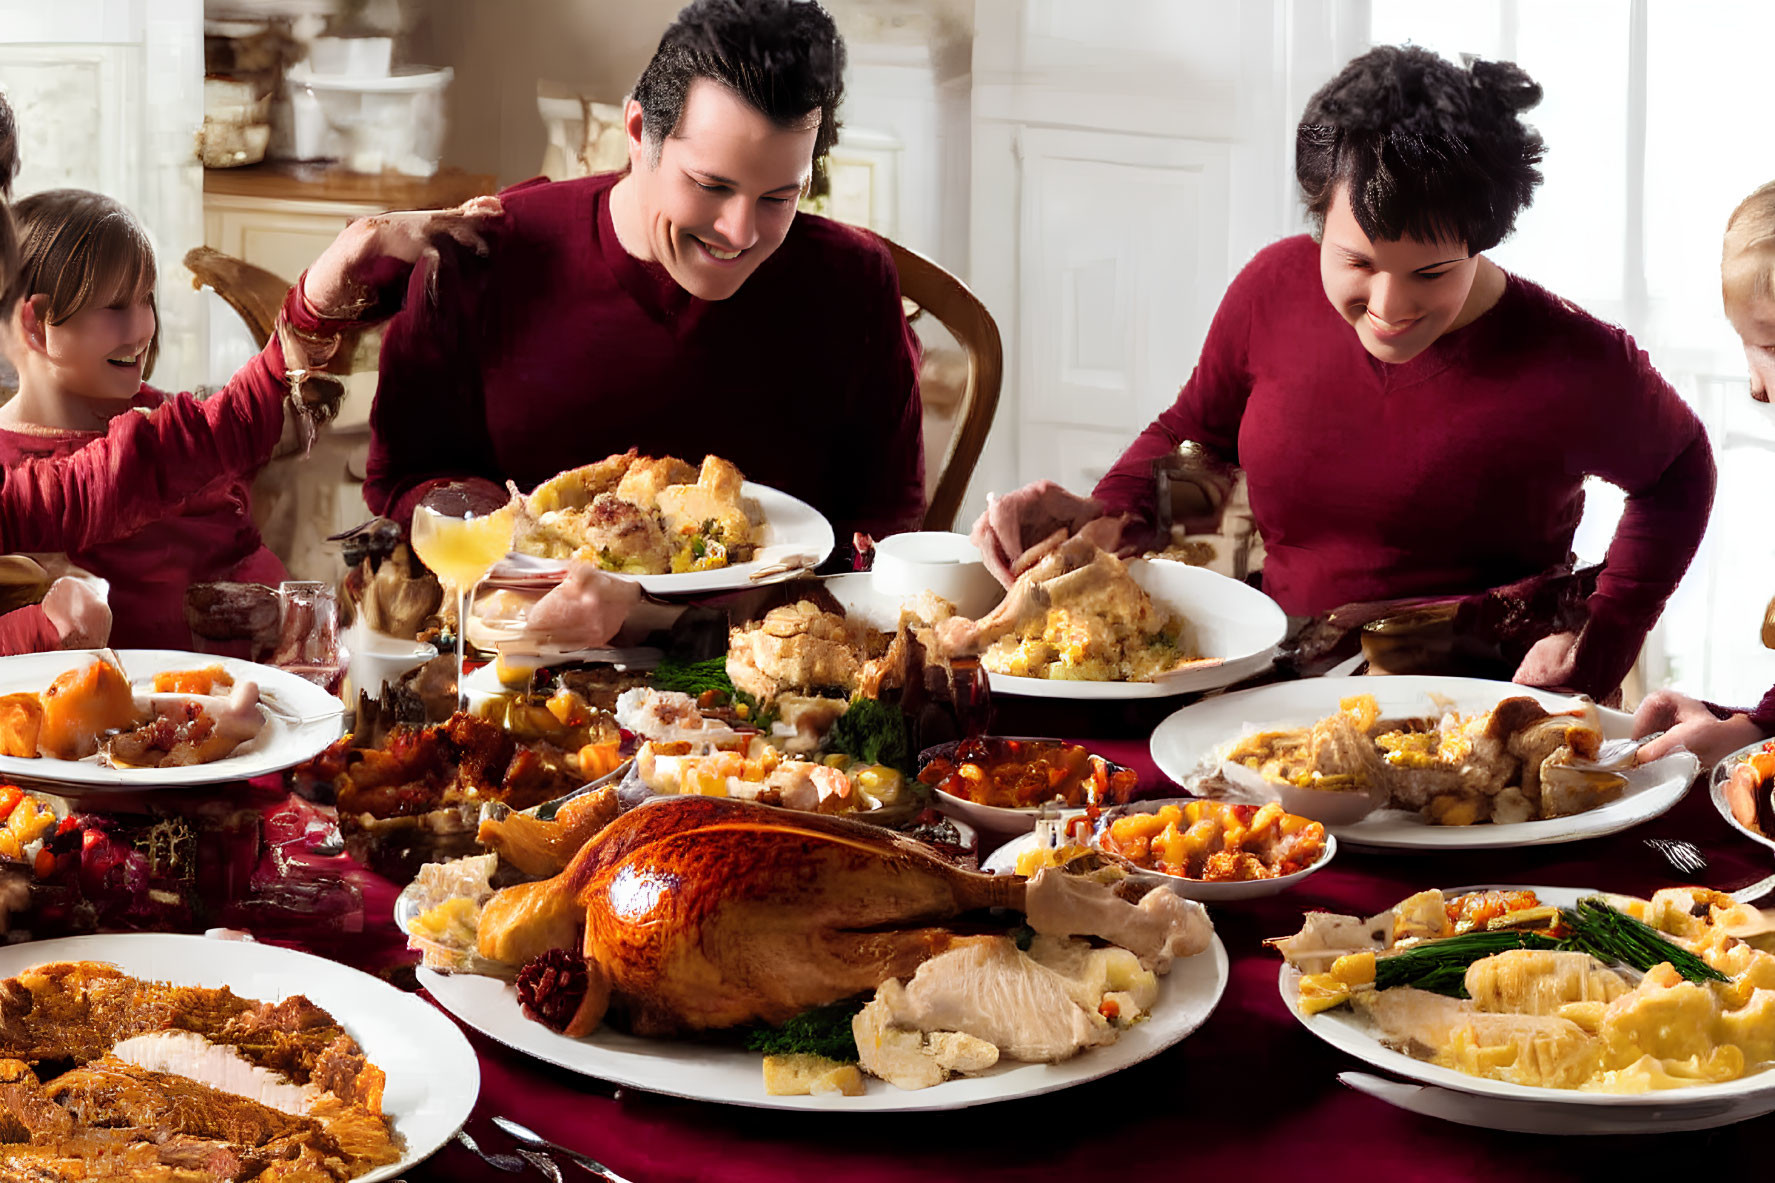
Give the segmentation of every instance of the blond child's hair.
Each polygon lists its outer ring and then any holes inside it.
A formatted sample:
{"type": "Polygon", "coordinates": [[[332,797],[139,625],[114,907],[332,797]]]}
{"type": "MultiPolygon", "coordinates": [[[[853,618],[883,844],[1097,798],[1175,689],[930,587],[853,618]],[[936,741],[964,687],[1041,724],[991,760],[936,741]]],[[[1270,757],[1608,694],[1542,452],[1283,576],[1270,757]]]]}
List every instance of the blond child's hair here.
{"type": "Polygon", "coordinates": [[[0,298],[0,309],[10,310],[18,301],[42,295],[48,298],[42,319],[50,326],[60,325],[90,306],[109,307],[146,300],[156,313],[156,328],[144,358],[143,376],[151,374],[159,342],[158,310],[155,306],[156,261],[145,230],[127,208],[110,197],[86,190],[64,189],[39,192],[18,201],[11,207],[18,240],[18,264],[0,298]]]}
{"type": "Polygon", "coordinates": [[[1722,294],[1726,311],[1746,308],[1755,302],[1775,299],[1775,181],[1761,186],[1738,205],[1728,220],[1722,254],[1722,294]]]}

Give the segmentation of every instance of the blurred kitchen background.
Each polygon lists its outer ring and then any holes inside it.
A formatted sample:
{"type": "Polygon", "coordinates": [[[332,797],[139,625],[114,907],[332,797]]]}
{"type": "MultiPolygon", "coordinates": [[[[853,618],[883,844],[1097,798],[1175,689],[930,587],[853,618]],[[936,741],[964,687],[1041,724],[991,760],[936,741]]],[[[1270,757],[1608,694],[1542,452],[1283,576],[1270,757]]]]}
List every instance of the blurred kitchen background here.
{"type": "MultiPolygon", "coordinates": [[[[1005,380],[995,425],[959,520],[964,530],[988,493],[1045,475],[1085,491],[1186,379],[1224,285],[1258,247],[1304,228],[1292,181],[1293,128],[1307,97],[1343,63],[1372,43],[1414,41],[1443,53],[1516,59],[1548,92],[1531,118],[1547,138],[1546,183],[1497,260],[1630,330],[1708,423],[1721,466],[1720,492],[1707,545],[1646,653],[1646,679],[1745,703],[1775,680],[1775,655],[1754,645],[1763,606],[1775,586],[1775,534],[1765,520],[1775,424],[1748,404],[1742,355],[1721,314],[1717,266],[1724,219],[1741,196],[1775,175],[1775,142],[1765,133],[1767,48],[1775,43],[1775,5],[1753,0],[837,0],[829,4],[850,46],[844,126],[821,211],[868,226],[937,261],[983,298],[1005,341],[1005,380]]],[[[100,189],[128,203],[147,224],[160,256],[163,347],[153,382],[169,389],[216,387],[256,348],[247,265],[289,282],[349,219],[386,209],[444,205],[543,173],[560,179],[622,164],[615,113],[679,3],[652,0],[0,0],[0,84],[19,114],[23,168],[15,195],[60,185],[100,189]],[[187,254],[208,247],[193,263],[233,301],[196,287],[187,254]]],[[[277,460],[255,491],[265,533],[298,578],[331,578],[340,562],[322,539],[367,517],[359,491],[377,346],[360,347],[347,410],[307,462],[277,460]]],[[[959,387],[956,350],[924,321],[931,439],[946,439],[945,403],[959,387]]],[[[1598,558],[1619,512],[1620,495],[1599,487],[1579,545],[1598,558]]],[[[1301,439],[1303,462],[1359,464],[1301,439]]]]}

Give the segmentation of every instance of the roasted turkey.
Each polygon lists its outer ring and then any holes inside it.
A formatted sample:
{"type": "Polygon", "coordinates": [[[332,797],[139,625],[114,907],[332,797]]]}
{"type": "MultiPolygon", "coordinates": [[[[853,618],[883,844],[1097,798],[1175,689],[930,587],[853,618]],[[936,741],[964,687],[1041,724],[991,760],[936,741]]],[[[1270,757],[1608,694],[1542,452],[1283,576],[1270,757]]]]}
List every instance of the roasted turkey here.
{"type": "Polygon", "coordinates": [[[482,956],[516,966],[557,947],[583,950],[591,986],[567,1033],[582,1036],[599,1026],[608,1010],[638,1035],[663,1035],[729,1027],[758,1020],[778,1025],[805,1010],[872,990],[886,979],[910,976],[925,960],[949,948],[957,932],[948,925],[965,914],[996,906],[1024,908],[1025,880],[967,872],[909,838],[846,819],[795,814],[743,801],[692,796],[664,799],[621,815],[552,879],[507,888],[490,898],[481,914],[478,941],[482,956]]]}

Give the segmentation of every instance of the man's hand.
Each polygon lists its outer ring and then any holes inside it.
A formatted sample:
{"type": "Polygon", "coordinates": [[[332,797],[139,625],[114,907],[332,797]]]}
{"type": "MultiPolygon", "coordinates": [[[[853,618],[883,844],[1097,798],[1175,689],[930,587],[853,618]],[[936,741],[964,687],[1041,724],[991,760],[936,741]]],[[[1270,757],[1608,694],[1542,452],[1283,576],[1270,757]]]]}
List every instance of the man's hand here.
{"type": "Polygon", "coordinates": [[[1527,653],[1511,680],[1516,683],[1547,689],[1566,689],[1570,687],[1576,669],[1577,633],[1568,631],[1552,634],[1535,643],[1527,653]]]}
{"type": "Polygon", "coordinates": [[[1056,543],[1079,533],[1111,553],[1123,549],[1125,518],[1105,516],[1103,506],[1093,499],[1073,494],[1051,480],[1041,480],[1000,497],[989,499],[988,507],[974,525],[970,534],[988,567],[1001,584],[1009,587],[1024,564],[1025,555],[1040,545],[1056,543]]]}
{"type": "Polygon", "coordinates": [[[1721,720],[1701,701],[1673,691],[1661,690],[1649,693],[1634,715],[1634,737],[1639,737],[1663,730],[1663,736],[1640,747],[1635,761],[1642,764],[1661,757],[1681,746],[1695,753],[1705,770],[1727,754],[1768,737],[1762,728],[1741,712],[1721,720]]]}
{"type": "Polygon", "coordinates": [[[74,577],[63,577],[52,582],[40,605],[61,639],[63,649],[97,648],[106,645],[113,617],[105,599],[88,581],[74,577]]]}
{"type": "Polygon", "coordinates": [[[433,259],[444,242],[453,241],[484,256],[489,252],[485,233],[503,217],[503,207],[497,197],[483,196],[448,210],[394,212],[361,219],[348,226],[307,271],[302,293],[314,311],[327,318],[348,319],[359,309],[364,296],[363,274],[370,263],[382,258],[411,263],[433,259]]]}
{"type": "Polygon", "coordinates": [[[534,645],[570,650],[602,648],[615,637],[642,594],[639,583],[607,573],[588,561],[573,561],[564,582],[544,595],[528,613],[522,637],[534,645]]]}

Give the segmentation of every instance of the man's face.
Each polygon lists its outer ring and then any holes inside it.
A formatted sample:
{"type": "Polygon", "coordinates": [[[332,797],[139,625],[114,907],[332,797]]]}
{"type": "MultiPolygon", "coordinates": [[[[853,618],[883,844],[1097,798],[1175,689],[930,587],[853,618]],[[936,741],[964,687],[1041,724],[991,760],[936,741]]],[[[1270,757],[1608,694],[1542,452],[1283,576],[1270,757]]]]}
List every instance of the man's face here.
{"type": "Polygon", "coordinates": [[[658,146],[657,161],[643,136],[641,107],[631,99],[625,112],[633,182],[650,254],[682,288],[699,298],[713,301],[729,298],[784,240],[812,170],[812,151],[818,128],[817,110],[802,127],[784,130],[725,86],[700,77],[691,84],[677,129],[658,146]]]}
{"type": "Polygon", "coordinates": [[[1380,361],[1398,365],[1411,360],[1443,334],[1461,313],[1473,285],[1479,261],[1463,244],[1407,238],[1389,242],[1372,242],[1355,219],[1345,188],[1340,187],[1327,213],[1321,245],[1321,273],[1324,290],[1333,307],[1354,327],[1365,349],[1380,361]]]}

